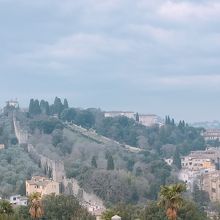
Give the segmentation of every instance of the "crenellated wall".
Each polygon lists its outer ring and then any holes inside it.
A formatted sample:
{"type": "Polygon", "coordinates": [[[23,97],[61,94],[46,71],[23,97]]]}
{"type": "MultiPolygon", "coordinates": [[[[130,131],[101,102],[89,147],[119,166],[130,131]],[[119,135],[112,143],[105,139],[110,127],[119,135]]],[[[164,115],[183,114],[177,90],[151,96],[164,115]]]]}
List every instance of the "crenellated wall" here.
{"type": "Polygon", "coordinates": [[[40,165],[43,169],[47,175],[55,181],[60,182],[62,182],[65,177],[64,163],[61,161],[52,160],[45,156],[37,152],[37,151],[32,144],[28,144],[27,148],[28,152],[35,161],[40,164],[40,165]]]}
{"type": "Polygon", "coordinates": [[[35,161],[45,170],[45,174],[46,174],[55,181],[60,182],[62,182],[65,177],[65,174],[64,165],[62,161],[58,161],[52,160],[45,156],[37,152],[37,151],[32,144],[28,144],[28,132],[25,130],[21,128],[20,123],[21,122],[17,121],[15,116],[13,116],[13,121],[15,132],[16,137],[17,137],[19,145],[20,144],[27,144],[27,148],[28,152],[35,161]]]}
{"type": "Polygon", "coordinates": [[[82,205],[98,218],[105,209],[105,206],[103,205],[103,201],[99,198],[93,193],[88,193],[83,190],[79,185],[76,179],[72,178],[73,179],[67,179],[64,167],[64,165],[63,161],[53,160],[39,153],[32,144],[28,144],[28,138],[29,136],[27,131],[21,128],[19,121],[17,121],[15,117],[13,117],[13,121],[14,125],[15,133],[18,140],[19,144],[26,144],[27,146],[27,150],[32,159],[41,166],[47,176],[51,178],[55,181],[62,183],[61,185],[64,187],[64,192],[70,191],[72,193],[80,200],[82,205]]]}

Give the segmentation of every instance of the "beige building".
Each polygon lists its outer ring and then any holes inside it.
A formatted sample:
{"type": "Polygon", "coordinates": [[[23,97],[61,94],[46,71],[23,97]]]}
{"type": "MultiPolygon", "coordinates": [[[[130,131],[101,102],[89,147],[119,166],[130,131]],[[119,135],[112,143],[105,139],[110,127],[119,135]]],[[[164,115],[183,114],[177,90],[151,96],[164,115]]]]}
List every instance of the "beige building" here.
{"type": "Polygon", "coordinates": [[[5,145],[4,144],[0,144],[0,150],[5,149],[5,145]]]}
{"type": "Polygon", "coordinates": [[[181,160],[182,169],[186,169],[194,171],[197,171],[203,169],[215,170],[215,164],[213,160],[205,157],[185,156],[187,157],[182,157],[181,160]]]}
{"type": "Polygon", "coordinates": [[[209,196],[211,201],[215,202],[216,201],[220,201],[220,171],[218,170],[215,171],[210,173],[208,173],[203,175],[202,178],[202,188],[203,190],[208,192],[209,196]]]}
{"type": "Polygon", "coordinates": [[[193,151],[188,155],[189,156],[181,157],[181,164],[182,168],[178,174],[178,178],[186,183],[188,189],[192,191],[194,183],[201,185],[200,177],[204,175],[215,171],[216,169],[215,161],[217,160],[217,152],[213,149],[206,149],[208,150],[200,151],[193,151]]]}
{"type": "Polygon", "coordinates": [[[131,119],[134,119],[135,121],[135,114],[134,112],[126,111],[108,111],[110,112],[105,112],[104,115],[106,117],[114,117],[123,116],[127,117],[131,119]]]}
{"type": "Polygon", "coordinates": [[[48,177],[37,176],[33,176],[31,180],[27,180],[26,183],[26,194],[27,196],[35,192],[37,192],[41,193],[42,196],[54,193],[57,195],[60,193],[60,186],[59,182],[57,182],[47,178],[48,177]]]}
{"type": "Polygon", "coordinates": [[[163,124],[162,121],[159,116],[158,116],[154,114],[140,114],[139,117],[139,123],[148,127],[150,126],[157,125],[161,126],[163,124]]]}

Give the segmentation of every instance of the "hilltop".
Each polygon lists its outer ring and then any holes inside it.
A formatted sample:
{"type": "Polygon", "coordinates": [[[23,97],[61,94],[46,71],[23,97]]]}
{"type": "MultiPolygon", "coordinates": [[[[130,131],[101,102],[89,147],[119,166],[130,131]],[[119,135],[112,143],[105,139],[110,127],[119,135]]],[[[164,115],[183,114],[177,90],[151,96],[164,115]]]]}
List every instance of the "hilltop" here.
{"type": "Polygon", "coordinates": [[[164,126],[155,125],[150,127],[146,127],[135,120],[124,116],[110,117],[105,117],[103,112],[99,109],[82,109],[69,107],[66,99],[62,104],[61,99],[56,98],[53,104],[49,104],[46,100],[31,100],[28,112],[16,111],[16,118],[20,123],[21,127],[29,133],[28,143],[33,145],[36,151],[51,159],[63,161],[67,177],[77,179],[81,187],[89,192],[93,192],[105,201],[106,205],[111,205],[118,201],[129,203],[141,203],[149,199],[155,199],[161,185],[177,181],[175,173],[178,168],[180,155],[184,155],[193,150],[200,150],[205,148],[205,143],[203,138],[200,134],[201,130],[191,127],[183,121],[177,123],[169,117],[166,117],[164,126]],[[164,158],[169,158],[175,156],[173,169],[165,163],[164,158]]]}
{"type": "MultiPolygon", "coordinates": [[[[106,207],[111,207],[119,202],[126,204],[143,206],[147,201],[156,200],[161,186],[167,184],[178,182],[177,175],[181,166],[180,159],[180,155],[186,155],[193,150],[204,150],[206,146],[205,141],[201,133],[204,129],[191,127],[184,120],[177,122],[168,116],[164,120],[164,125],[157,124],[147,127],[137,121],[136,118],[130,118],[125,116],[105,117],[104,112],[99,109],[81,109],[68,106],[68,100],[63,102],[57,97],[52,105],[46,101],[31,100],[28,111],[22,111],[18,107],[14,108],[7,106],[1,116],[2,120],[6,126],[1,126],[11,131],[11,133],[3,132],[11,135],[3,137],[6,144],[6,149],[0,152],[0,156],[10,150],[24,155],[28,164],[32,163],[34,168],[25,175],[18,174],[23,181],[38,172],[62,182],[63,190],[68,194],[73,194],[78,197],[85,206],[92,207],[97,204],[104,209],[103,203],[106,207]],[[168,165],[165,161],[166,158],[173,158],[173,166],[168,165]]],[[[14,189],[7,193],[16,193],[21,191],[14,189]]],[[[12,170],[18,165],[12,163],[12,170]]],[[[9,171],[5,170],[2,175],[9,171]]],[[[12,183],[14,188],[16,183],[12,183]]],[[[20,186],[22,189],[22,182],[20,186]]]]}

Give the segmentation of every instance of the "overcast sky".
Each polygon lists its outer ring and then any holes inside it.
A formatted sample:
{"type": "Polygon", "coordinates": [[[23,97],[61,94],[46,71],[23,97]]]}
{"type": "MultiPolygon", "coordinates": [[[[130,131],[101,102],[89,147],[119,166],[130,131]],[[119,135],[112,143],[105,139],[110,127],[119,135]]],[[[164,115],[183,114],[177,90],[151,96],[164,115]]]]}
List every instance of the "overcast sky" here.
{"type": "Polygon", "coordinates": [[[161,116],[169,114],[177,119],[184,119],[188,121],[220,120],[220,0],[193,0],[189,1],[179,0],[60,0],[0,0],[0,95],[0,103],[2,107],[7,99],[18,98],[22,106],[27,106],[30,98],[34,97],[52,100],[57,96],[68,99],[71,105],[78,107],[99,107],[105,110],[131,110],[143,113],[155,113],[161,116]]]}

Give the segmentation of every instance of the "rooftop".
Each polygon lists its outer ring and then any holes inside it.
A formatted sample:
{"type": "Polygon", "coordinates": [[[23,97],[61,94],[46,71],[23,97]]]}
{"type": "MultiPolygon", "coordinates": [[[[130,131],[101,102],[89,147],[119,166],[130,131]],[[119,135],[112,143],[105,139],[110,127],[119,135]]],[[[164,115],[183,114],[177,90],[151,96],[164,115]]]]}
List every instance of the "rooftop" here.
{"type": "Polygon", "coordinates": [[[53,182],[53,180],[46,177],[38,176],[33,176],[31,180],[27,180],[26,182],[30,185],[32,185],[43,186],[43,187],[47,185],[48,183],[53,182]]]}

